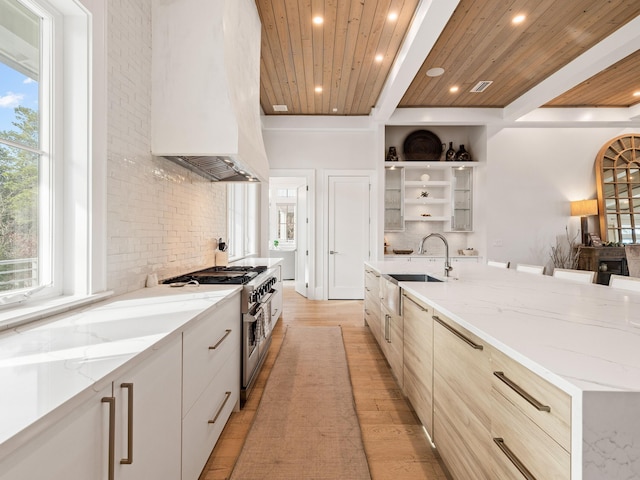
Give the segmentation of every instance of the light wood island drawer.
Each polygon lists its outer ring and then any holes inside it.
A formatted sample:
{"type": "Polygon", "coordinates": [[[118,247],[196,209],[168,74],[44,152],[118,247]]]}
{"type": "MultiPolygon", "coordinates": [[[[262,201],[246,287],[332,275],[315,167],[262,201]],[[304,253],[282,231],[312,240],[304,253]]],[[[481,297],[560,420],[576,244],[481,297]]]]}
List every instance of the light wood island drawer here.
{"type": "Polygon", "coordinates": [[[556,480],[570,480],[571,473],[570,454],[541,429],[528,417],[522,414],[521,410],[497,390],[493,389],[492,421],[491,430],[492,436],[493,478],[497,479],[556,480]]]}
{"type": "Polygon", "coordinates": [[[374,270],[369,268],[365,268],[365,292],[373,295],[377,297],[379,296],[379,288],[380,274],[374,270]]]}
{"type": "Polygon", "coordinates": [[[501,352],[494,349],[491,356],[492,374],[492,387],[507,399],[558,443],[569,453],[571,450],[571,399],[569,395],[540,377],[519,363],[513,360],[501,352]]]}

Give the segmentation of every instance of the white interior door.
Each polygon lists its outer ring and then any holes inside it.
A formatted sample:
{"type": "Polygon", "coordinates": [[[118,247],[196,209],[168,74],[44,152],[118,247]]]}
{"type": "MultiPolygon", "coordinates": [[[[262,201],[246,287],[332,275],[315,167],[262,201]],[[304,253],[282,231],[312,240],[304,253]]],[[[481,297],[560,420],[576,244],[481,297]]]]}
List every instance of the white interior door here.
{"type": "Polygon", "coordinates": [[[328,299],[362,299],[364,288],[363,262],[369,258],[370,244],[370,180],[368,176],[329,176],[328,241],[328,299]]]}
{"type": "Polygon", "coordinates": [[[297,216],[296,221],[296,241],[297,249],[296,254],[295,277],[295,291],[306,298],[309,276],[308,236],[309,223],[308,219],[307,200],[307,187],[306,183],[297,188],[296,212],[297,216]]]}

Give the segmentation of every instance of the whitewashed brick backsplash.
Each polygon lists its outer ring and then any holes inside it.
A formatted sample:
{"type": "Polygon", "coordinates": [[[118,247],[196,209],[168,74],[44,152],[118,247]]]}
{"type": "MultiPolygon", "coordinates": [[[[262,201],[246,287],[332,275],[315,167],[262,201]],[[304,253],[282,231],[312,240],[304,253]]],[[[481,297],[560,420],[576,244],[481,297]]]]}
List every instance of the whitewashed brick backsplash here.
{"type": "Polygon", "coordinates": [[[144,287],[147,274],[156,272],[160,278],[166,278],[197,268],[213,264],[214,239],[226,236],[226,184],[210,182],[171,162],[151,155],[151,0],[108,0],[108,157],[107,200],[108,218],[107,287],[117,293],[123,293],[144,287]]]}

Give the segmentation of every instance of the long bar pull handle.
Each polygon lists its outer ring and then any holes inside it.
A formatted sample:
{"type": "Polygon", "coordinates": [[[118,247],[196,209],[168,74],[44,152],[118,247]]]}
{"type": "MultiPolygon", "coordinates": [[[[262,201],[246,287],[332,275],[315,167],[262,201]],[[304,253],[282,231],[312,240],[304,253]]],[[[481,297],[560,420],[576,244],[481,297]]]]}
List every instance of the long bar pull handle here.
{"type": "Polygon", "coordinates": [[[456,336],[473,348],[479,350],[483,350],[483,345],[477,344],[457,330],[449,325],[437,316],[437,315],[433,315],[432,318],[449,331],[456,336]]]}
{"type": "Polygon", "coordinates": [[[540,402],[534,397],[506,376],[503,372],[499,371],[494,371],[493,374],[501,381],[514,391],[525,400],[535,408],[539,411],[550,412],[551,410],[550,406],[544,404],[540,402]]]}
{"type": "Polygon", "coordinates": [[[217,412],[214,417],[214,418],[208,421],[209,424],[214,424],[217,420],[225,406],[230,397],[232,392],[228,391],[226,392],[225,393],[225,398],[217,412]]]}
{"type": "Polygon", "coordinates": [[[384,330],[385,340],[389,343],[391,343],[390,338],[390,316],[387,314],[385,314],[385,332],[384,330]]]}
{"type": "Polygon", "coordinates": [[[537,480],[518,458],[507,446],[502,438],[493,438],[493,440],[503,453],[511,462],[518,470],[523,476],[527,480],[537,480]]]}
{"type": "Polygon", "coordinates": [[[229,336],[232,331],[231,329],[226,329],[225,333],[221,339],[214,345],[209,347],[210,350],[214,350],[229,336]]]}
{"type": "Polygon", "coordinates": [[[418,307],[421,311],[425,312],[429,311],[423,307],[410,297],[407,295],[403,293],[403,297],[410,301],[418,307]]]}
{"type": "Polygon", "coordinates": [[[101,400],[102,403],[109,403],[109,427],[108,450],[108,480],[114,480],[115,468],[115,401],[115,397],[103,397],[101,400]]]}
{"type": "Polygon", "coordinates": [[[124,389],[127,389],[128,393],[127,412],[128,416],[127,421],[127,458],[120,459],[120,464],[133,464],[133,444],[134,402],[134,398],[133,383],[123,383],[119,386],[124,389]]]}

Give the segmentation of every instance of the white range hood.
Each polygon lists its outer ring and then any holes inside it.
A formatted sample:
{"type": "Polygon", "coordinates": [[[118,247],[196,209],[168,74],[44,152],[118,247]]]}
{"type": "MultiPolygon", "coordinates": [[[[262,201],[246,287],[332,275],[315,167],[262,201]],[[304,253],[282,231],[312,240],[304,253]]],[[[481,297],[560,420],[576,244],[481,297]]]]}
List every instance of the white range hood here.
{"type": "Polygon", "coordinates": [[[237,170],[246,171],[261,181],[268,181],[269,167],[262,137],[259,96],[261,25],[254,0],[157,0],[152,3],[152,73],[152,155],[167,157],[196,171],[203,165],[211,165],[210,174],[203,170],[199,172],[213,180],[238,180],[237,170]],[[229,175],[216,173],[232,165],[229,175]]]}

